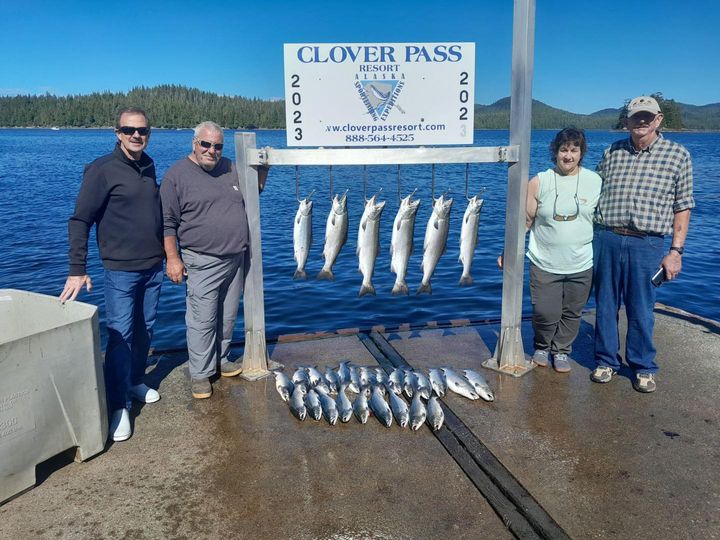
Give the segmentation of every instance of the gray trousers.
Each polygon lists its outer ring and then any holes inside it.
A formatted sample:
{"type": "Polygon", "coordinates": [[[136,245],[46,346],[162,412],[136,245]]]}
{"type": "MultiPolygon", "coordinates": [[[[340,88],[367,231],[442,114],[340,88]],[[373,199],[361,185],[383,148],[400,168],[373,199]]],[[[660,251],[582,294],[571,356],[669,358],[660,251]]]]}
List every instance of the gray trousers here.
{"type": "Polygon", "coordinates": [[[223,364],[229,361],[229,350],[244,285],[244,265],[245,253],[230,256],[218,257],[182,249],[182,258],[187,271],[186,321],[190,376],[194,379],[210,377],[216,373],[218,363],[223,364]]]}
{"type": "Polygon", "coordinates": [[[530,263],[530,287],[533,310],[532,322],[534,331],[534,345],[536,350],[548,350],[552,354],[562,353],[569,354],[572,349],[571,345],[577,336],[579,329],[582,310],[587,302],[592,284],[593,268],[574,274],[556,274],[547,272],[530,263]]]}

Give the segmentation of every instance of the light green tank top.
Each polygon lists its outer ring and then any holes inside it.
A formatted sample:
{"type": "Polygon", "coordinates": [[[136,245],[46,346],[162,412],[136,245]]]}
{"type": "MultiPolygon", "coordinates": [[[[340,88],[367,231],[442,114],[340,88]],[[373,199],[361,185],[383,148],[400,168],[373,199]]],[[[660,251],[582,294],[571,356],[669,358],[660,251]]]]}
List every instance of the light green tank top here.
{"type": "Polygon", "coordinates": [[[530,232],[527,256],[537,266],[543,270],[557,274],[571,274],[580,272],[592,267],[593,263],[592,241],[593,237],[593,215],[598,202],[602,181],[599,175],[585,168],[580,168],[577,176],[563,176],[555,173],[552,169],[539,173],[538,204],[537,213],[530,232]],[[553,219],[554,214],[561,216],[571,216],[580,211],[574,220],[560,221],[553,219]],[[574,199],[577,191],[577,205],[574,199]]]}

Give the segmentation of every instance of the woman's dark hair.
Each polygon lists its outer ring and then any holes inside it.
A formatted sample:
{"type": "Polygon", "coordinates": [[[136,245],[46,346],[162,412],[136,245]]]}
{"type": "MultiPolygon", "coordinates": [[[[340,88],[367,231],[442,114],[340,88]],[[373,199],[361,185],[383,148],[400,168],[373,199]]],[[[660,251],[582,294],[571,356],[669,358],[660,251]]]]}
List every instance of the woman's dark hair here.
{"type": "Polygon", "coordinates": [[[560,148],[564,145],[571,144],[579,147],[581,152],[580,163],[587,151],[587,144],[584,131],[573,127],[567,127],[558,132],[550,144],[550,155],[552,163],[556,163],[557,155],[560,148]]]}

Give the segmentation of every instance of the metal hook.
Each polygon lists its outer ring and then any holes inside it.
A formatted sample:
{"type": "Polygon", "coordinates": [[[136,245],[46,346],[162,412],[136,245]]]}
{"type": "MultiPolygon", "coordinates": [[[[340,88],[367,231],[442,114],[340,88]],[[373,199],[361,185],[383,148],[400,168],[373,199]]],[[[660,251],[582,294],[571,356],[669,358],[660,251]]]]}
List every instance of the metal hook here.
{"type": "Polygon", "coordinates": [[[400,205],[400,203],[402,199],[401,180],[400,171],[400,164],[398,164],[397,167],[397,177],[398,197],[398,202],[400,205]]]}
{"type": "Polygon", "coordinates": [[[329,167],[329,178],[330,194],[330,198],[332,201],[334,195],[333,192],[333,169],[331,164],[329,167]]]}
{"type": "Polygon", "coordinates": [[[364,200],[367,200],[366,196],[367,182],[367,166],[363,164],[363,196],[364,200]]]}
{"type": "MultiPolygon", "coordinates": [[[[379,196],[383,189],[381,186],[378,191],[372,196],[375,197],[379,196]]],[[[370,199],[365,199],[367,203],[367,201],[370,199]]]]}
{"type": "MultiPolygon", "coordinates": [[[[295,172],[296,194],[296,198],[299,204],[303,201],[300,197],[299,174],[299,166],[295,165],[295,172]]],[[[314,188],[306,198],[307,199],[309,199],[315,193],[315,189],[314,188]]]]}
{"type": "Polygon", "coordinates": [[[305,199],[306,200],[311,198],[312,196],[316,191],[314,188],[307,196],[305,199]]]}
{"type": "Polygon", "coordinates": [[[466,163],[465,172],[465,196],[468,201],[469,199],[468,195],[469,187],[469,163],[466,163]]]}
{"type": "Polygon", "coordinates": [[[432,164],[432,172],[431,195],[432,199],[434,199],[435,187],[435,164],[432,164]]]}

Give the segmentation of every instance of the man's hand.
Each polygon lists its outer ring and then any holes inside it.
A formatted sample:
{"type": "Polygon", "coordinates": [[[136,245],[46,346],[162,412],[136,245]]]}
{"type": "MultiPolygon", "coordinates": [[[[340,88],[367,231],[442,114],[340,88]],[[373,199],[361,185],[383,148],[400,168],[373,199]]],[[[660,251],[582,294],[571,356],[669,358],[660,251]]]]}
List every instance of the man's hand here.
{"type": "Polygon", "coordinates": [[[168,258],[166,262],[166,274],[173,283],[179,284],[183,281],[183,277],[187,274],[185,267],[181,259],[178,257],[176,258],[168,258]]]}
{"type": "Polygon", "coordinates": [[[498,256],[497,261],[497,265],[499,269],[503,269],[504,263],[504,253],[502,253],[498,256]]]}
{"type": "Polygon", "coordinates": [[[82,289],[84,285],[89,293],[92,289],[92,280],[88,274],[80,276],[68,276],[63,290],[59,298],[64,303],[69,300],[74,301],[82,289]]]}
{"type": "Polygon", "coordinates": [[[676,278],[679,274],[681,270],[682,264],[682,256],[675,251],[671,251],[661,260],[661,266],[665,269],[665,273],[667,280],[672,280],[676,278]]]}

